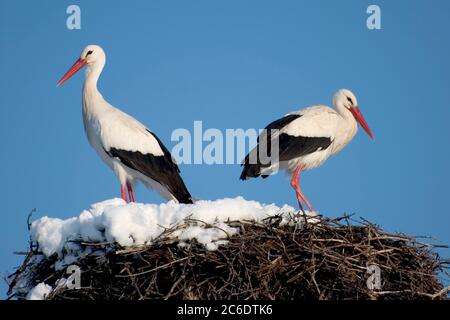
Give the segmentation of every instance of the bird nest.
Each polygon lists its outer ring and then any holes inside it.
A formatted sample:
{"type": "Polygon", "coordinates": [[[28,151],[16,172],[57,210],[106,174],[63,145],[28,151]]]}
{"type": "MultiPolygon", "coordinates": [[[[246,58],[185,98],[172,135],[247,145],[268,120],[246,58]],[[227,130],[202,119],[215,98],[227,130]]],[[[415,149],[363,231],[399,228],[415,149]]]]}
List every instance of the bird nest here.
{"type": "Polygon", "coordinates": [[[35,259],[42,254],[35,248],[28,253],[22,266],[11,277],[10,298],[24,299],[27,293],[16,291],[15,286],[26,276],[29,287],[44,282],[55,288],[46,298],[53,300],[79,299],[92,300],[179,299],[284,299],[292,300],[331,299],[447,299],[449,288],[445,286],[449,279],[449,261],[441,259],[435,251],[436,245],[427,244],[415,238],[397,234],[388,234],[375,225],[364,221],[353,221],[349,216],[336,219],[322,219],[317,223],[303,223],[300,228],[290,224],[281,224],[281,217],[270,217],[262,223],[246,222],[229,222],[240,229],[240,233],[231,237],[228,243],[213,251],[206,250],[204,246],[193,241],[183,247],[166,235],[176,230],[169,230],[149,246],[123,248],[113,244],[101,243],[78,243],[86,247],[93,247],[102,254],[88,255],[76,262],[81,271],[81,288],[71,289],[57,284],[67,276],[66,270],[55,271],[54,267],[57,257],[35,259]]]}

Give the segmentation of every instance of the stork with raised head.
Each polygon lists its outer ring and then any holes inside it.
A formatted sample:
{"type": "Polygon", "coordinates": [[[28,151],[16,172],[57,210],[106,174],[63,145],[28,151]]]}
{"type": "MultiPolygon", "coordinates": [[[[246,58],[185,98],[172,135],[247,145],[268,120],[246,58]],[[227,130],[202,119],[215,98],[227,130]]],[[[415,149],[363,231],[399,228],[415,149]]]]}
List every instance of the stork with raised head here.
{"type": "Polygon", "coordinates": [[[84,128],[90,143],[100,157],[116,173],[121,185],[121,197],[128,203],[127,192],[131,202],[135,201],[133,186],[139,180],[146,186],[159,192],[164,198],[182,203],[192,203],[191,196],[179,174],[180,170],[172,158],[170,153],[157,136],[145,126],[129,115],[114,107],[106,101],[97,89],[97,82],[107,59],[102,48],[96,45],[89,45],[82,52],[80,57],[59,81],[56,86],[61,85],[83,67],[88,67],[83,88],[82,109],[84,128]]]}
{"type": "Polygon", "coordinates": [[[355,95],[347,89],[341,89],[334,95],[333,102],[334,109],[323,105],[313,106],[290,113],[268,125],[258,139],[258,144],[246,157],[243,162],[244,167],[240,177],[241,180],[261,176],[265,178],[274,173],[279,169],[283,169],[292,174],[291,185],[295,191],[300,209],[304,211],[302,203],[306,204],[310,211],[315,211],[300,188],[300,172],[311,169],[321,165],[331,156],[343,149],[353,138],[357,132],[358,122],[372,139],[375,139],[359,108],[355,95]],[[273,156],[271,148],[278,145],[278,151],[277,158],[273,156]],[[275,160],[271,161],[262,161],[261,154],[275,160]]]}

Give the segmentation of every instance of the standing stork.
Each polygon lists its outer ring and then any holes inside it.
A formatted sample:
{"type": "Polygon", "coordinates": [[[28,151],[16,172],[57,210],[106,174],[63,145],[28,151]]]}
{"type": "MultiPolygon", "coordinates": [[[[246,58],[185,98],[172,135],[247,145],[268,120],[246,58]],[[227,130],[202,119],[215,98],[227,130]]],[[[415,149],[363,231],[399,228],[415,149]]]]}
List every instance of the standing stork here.
{"type": "Polygon", "coordinates": [[[128,202],[126,189],[128,189],[129,201],[135,202],[133,187],[136,182],[140,181],[147,187],[158,191],[164,198],[174,200],[183,203],[192,203],[191,196],[179,174],[180,170],[172,158],[170,153],[157,136],[137,120],[109,104],[100,93],[97,88],[97,82],[104,66],[106,61],[106,56],[102,48],[96,45],[89,45],[82,52],[80,57],[58,82],[57,86],[61,85],[83,67],[88,66],[83,89],[82,109],[84,128],[90,143],[100,157],[116,173],[121,185],[121,198],[128,202]]]}
{"type": "Polygon", "coordinates": [[[358,106],[357,100],[353,93],[346,89],[341,89],[334,95],[333,102],[334,109],[323,105],[312,106],[289,114],[269,124],[258,140],[258,144],[245,158],[242,165],[244,166],[240,179],[245,180],[249,178],[261,176],[265,178],[274,173],[280,168],[292,174],[291,185],[295,191],[300,209],[303,211],[302,203],[306,204],[310,211],[315,211],[300,188],[300,172],[311,169],[321,165],[331,156],[343,149],[355,136],[359,123],[371,138],[375,139],[358,106]],[[274,145],[278,145],[278,161],[261,161],[261,154],[274,159],[271,148],[274,145]]]}

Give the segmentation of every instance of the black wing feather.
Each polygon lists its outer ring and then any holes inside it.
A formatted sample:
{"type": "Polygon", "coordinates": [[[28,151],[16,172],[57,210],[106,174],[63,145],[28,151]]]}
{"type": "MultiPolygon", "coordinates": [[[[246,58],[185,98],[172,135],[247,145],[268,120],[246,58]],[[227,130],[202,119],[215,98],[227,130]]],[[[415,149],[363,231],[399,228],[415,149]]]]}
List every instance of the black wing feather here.
{"type": "Polygon", "coordinates": [[[147,130],[157,141],[163,152],[163,155],[157,156],[150,154],[144,154],[138,151],[129,151],[120,149],[112,148],[107,152],[110,156],[118,158],[124,165],[141,173],[159,183],[164,187],[168,189],[171,194],[181,203],[192,203],[192,198],[183,181],[180,175],[180,171],[176,163],[174,162],[170,153],[157,136],[149,130],[147,130]]]}
{"type": "MultiPolygon", "coordinates": [[[[288,161],[314,152],[318,150],[323,150],[327,148],[331,145],[332,141],[330,137],[314,137],[292,136],[285,133],[281,133],[278,138],[279,148],[279,161],[288,161]]],[[[265,129],[265,134],[267,134],[267,156],[271,157],[271,130],[280,130],[301,116],[300,114],[291,114],[270,123],[265,129]]],[[[243,165],[244,167],[240,177],[241,181],[251,177],[257,177],[261,175],[261,168],[269,167],[271,163],[262,165],[259,160],[259,149],[256,163],[249,163],[249,154],[245,157],[243,165]]],[[[262,175],[263,178],[267,178],[269,175],[262,175]]],[[[260,146],[258,137],[258,143],[257,148],[261,147],[260,146]]]]}
{"type": "Polygon", "coordinates": [[[331,138],[327,137],[313,137],[293,136],[283,133],[279,137],[279,151],[280,149],[279,160],[282,161],[288,161],[292,159],[306,155],[320,150],[324,150],[330,146],[332,142],[331,138]]]}

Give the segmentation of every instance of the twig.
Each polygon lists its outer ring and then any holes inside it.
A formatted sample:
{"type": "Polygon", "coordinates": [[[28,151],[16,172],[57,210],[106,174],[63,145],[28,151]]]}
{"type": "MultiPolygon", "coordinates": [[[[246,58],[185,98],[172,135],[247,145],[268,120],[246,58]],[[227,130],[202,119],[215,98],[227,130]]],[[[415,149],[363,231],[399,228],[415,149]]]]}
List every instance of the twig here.
{"type": "Polygon", "coordinates": [[[170,263],[148,270],[138,273],[127,275],[116,275],[116,277],[134,277],[138,276],[155,271],[161,269],[165,268],[174,264],[188,259],[190,257],[186,257],[179,259],[170,263]]]}

